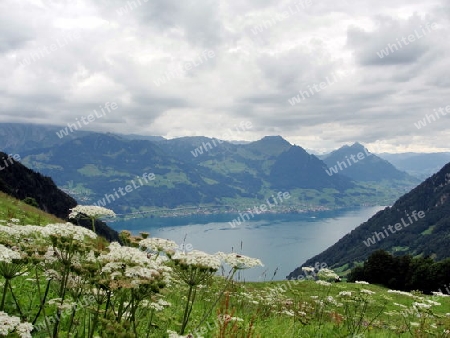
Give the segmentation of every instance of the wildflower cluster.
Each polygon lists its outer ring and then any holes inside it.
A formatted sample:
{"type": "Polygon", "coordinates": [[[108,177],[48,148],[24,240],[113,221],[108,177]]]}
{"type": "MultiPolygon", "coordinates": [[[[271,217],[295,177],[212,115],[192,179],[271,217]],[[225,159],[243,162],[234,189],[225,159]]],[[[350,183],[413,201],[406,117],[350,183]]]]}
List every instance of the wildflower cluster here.
{"type": "MultiPolygon", "coordinates": [[[[163,288],[170,283],[172,269],[162,257],[150,257],[140,249],[122,246],[118,243],[112,243],[104,249],[98,246],[98,236],[91,230],[68,223],[49,224],[45,226],[17,225],[18,222],[8,222],[0,227],[0,275],[4,280],[0,311],[4,311],[4,331],[21,333],[29,325],[31,331],[46,331],[48,336],[56,337],[61,330],[65,332],[77,332],[80,336],[92,337],[95,332],[113,330],[117,331],[119,326],[133,325],[135,335],[140,329],[138,322],[147,315],[139,311],[144,300],[149,301],[163,288]],[[36,306],[23,305],[13,287],[14,279],[21,279],[19,285],[25,285],[30,296],[28,301],[40,305],[36,306]],[[13,318],[16,313],[22,318],[26,318],[29,324],[20,324],[13,318]],[[112,322],[116,323],[114,327],[109,326],[112,322]],[[29,309],[25,314],[23,308],[29,309]]],[[[76,210],[94,216],[105,214],[104,210],[80,208],[76,210]]],[[[158,304],[165,304],[160,300],[158,304]]]]}
{"type": "Polygon", "coordinates": [[[27,322],[21,323],[20,318],[14,316],[10,316],[6,313],[0,310],[0,335],[6,336],[10,333],[15,332],[22,338],[31,338],[31,332],[34,326],[27,322]]]}
{"type": "Polygon", "coordinates": [[[73,219],[79,216],[80,215],[84,215],[90,217],[96,218],[101,217],[115,217],[116,215],[112,210],[99,206],[93,206],[77,205],[77,206],[71,209],[70,208],[71,212],[69,215],[69,219],[73,219]]]}
{"type": "Polygon", "coordinates": [[[232,253],[226,254],[222,252],[218,252],[216,255],[223,260],[223,261],[234,269],[238,269],[238,270],[251,268],[254,267],[259,266],[263,266],[262,262],[258,259],[256,259],[241,255],[234,253],[232,253]]]}
{"type": "MultiPolygon", "coordinates": [[[[175,242],[166,239],[154,238],[145,233],[135,237],[128,232],[120,235],[121,243],[108,243],[88,229],[68,223],[50,224],[46,226],[24,225],[19,219],[0,222],[0,334],[15,337],[107,337],[111,336],[134,337],[254,337],[270,335],[301,337],[331,336],[349,337],[403,335],[420,337],[433,336],[450,338],[450,313],[437,315],[434,309],[449,309],[449,297],[439,292],[433,293],[433,299],[419,293],[393,290],[387,291],[363,281],[352,283],[336,283],[338,275],[325,266],[303,267],[303,271],[312,280],[256,283],[241,283],[234,280],[233,275],[240,270],[262,265],[261,260],[234,253],[219,252],[211,254],[197,250],[181,250],[175,242]],[[271,330],[273,325],[282,327],[284,331],[271,330]],[[228,276],[224,271],[229,268],[228,276]]],[[[89,215],[100,216],[99,209],[89,215]]]]}
{"type": "Polygon", "coordinates": [[[77,205],[76,207],[72,208],[70,213],[68,216],[69,219],[77,219],[82,218],[91,220],[92,229],[95,233],[95,223],[98,218],[103,217],[116,217],[116,214],[111,210],[103,207],[97,206],[93,206],[77,205]]]}

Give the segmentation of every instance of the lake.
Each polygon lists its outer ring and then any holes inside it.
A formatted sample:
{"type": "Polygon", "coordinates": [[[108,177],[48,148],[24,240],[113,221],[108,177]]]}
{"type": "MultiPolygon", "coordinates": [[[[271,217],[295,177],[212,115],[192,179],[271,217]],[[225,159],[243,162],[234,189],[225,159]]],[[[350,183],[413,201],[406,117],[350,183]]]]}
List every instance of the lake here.
{"type": "Polygon", "coordinates": [[[242,271],[238,278],[246,281],[282,280],[292,271],[310,258],[326,249],[352,230],[385,207],[378,206],[344,210],[313,212],[298,214],[266,214],[256,215],[253,219],[233,228],[228,223],[238,216],[230,214],[214,215],[197,215],[169,218],[139,218],[123,221],[119,221],[108,223],[112,228],[118,231],[126,229],[136,235],[140,232],[149,232],[151,237],[158,237],[172,240],[181,245],[191,244],[194,249],[212,253],[219,251],[228,252],[235,252],[252,257],[261,259],[265,266],[242,271]]]}

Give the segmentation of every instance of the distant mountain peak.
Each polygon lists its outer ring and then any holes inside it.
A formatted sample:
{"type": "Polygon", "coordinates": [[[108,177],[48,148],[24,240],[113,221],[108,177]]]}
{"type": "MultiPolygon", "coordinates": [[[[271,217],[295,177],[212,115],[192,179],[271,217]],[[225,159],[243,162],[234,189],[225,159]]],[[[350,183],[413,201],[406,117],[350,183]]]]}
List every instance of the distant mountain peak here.
{"type": "Polygon", "coordinates": [[[367,148],[364,145],[358,142],[353,143],[350,147],[350,148],[357,149],[365,150],[367,148]]]}
{"type": "Polygon", "coordinates": [[[355,155],[359,152],[363,152],[369,154],[367,155],[371,155],[371,154],[366,147],[362,144],[358,142],[354,142],[356,143],[349,145],[346,144],[335,150],[326,155],[325,154],[325,158],[335,154],[355,154],[355,155]]]}
{"type": "Polygon", "coordinates": [[[358,142],[356,142],[350,146],[345,145],[324,157],[323,160],[330,169],[336,173],[338,172],[354,180],[361,181],[397,180],[416,180],[404,172],[400,171],[387,161],[368,151],[368,149],[358,142]]]}
{"type": "Polygon", "coordinates": [[[266,136],[261,139],[257,141],[252,142],[246,145],[245,144],[246,148],[258,152],[256,153],[264,154],[270,156],[277,156],[293,146],[281,136],[266,136]]]}
{"type": "Polygon", "coordinates": [[[265,142],[278,143],[287,145],[291,145],[290,143],[281,136],[279,135],[274,135],[270,136],[266,136],[261,139],[258,141],[255,142],[265,142]]]}

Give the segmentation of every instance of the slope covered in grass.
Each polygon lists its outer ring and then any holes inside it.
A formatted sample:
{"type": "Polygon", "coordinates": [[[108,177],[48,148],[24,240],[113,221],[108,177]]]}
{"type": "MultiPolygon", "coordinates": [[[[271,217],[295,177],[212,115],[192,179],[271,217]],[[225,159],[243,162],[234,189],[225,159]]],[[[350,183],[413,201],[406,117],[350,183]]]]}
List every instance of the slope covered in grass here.
{"type": "Polygon", "coordinates": [[[64,221],[39,209],[27,204],[12,197],[0,191],[0,220],[9,220],[13,218],[19,220],[21,224],[45,225],[52,223],[64,222],[64,221]]]}
{"type": "MultiPolygon", "coordinates": [[[[7,324],[2,327],[3,332],[10,333],[9,337],[30,337],[26,332],[31,332],[32,337],[122,337],[195,338],[335,337],[450,337],[450,297],[444,294],[428,296],[417,293],[393,292],[380,286],[357,283],[330,283],[324,280],[313,280],[249,283],[234,280],[233,275],[242,268],[260,265],[259,260],[232,253],[217,253],[212,255],[194,250],[190,251],[182,250],[173,242],[163,239],[147,238],[147,233],[138,238],[122,232],[123,246],[116,242],[108,245],[90,230],[69,224],[52,224],[38,227],[17,224],[29,222],[12,217],[4,221],[0,229],[0,308],[2,320],[7,324]],[[224,271],[223,276],[216,275],[216,271],[224,271]]],[[[32,217],[32,215],[13,214],[17,209],[8,206],[12,216],[32,217]]],[[[331,270],[323,269],[316,275],[322,279],[321,271],[328,270],[324,277],[335,275],[331,270]]]]}

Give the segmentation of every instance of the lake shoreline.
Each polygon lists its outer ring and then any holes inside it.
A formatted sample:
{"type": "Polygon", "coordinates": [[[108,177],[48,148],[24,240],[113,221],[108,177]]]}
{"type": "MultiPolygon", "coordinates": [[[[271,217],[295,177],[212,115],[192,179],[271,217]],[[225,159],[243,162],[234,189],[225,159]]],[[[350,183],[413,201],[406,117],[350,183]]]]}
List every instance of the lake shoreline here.
{"type": "MultiPolygon", "coordinates": [[[[117,214],[116,219],[108,219],[107,223],[112,223],[132,220],[149,218],[153,219],[164,218],[182,218],[194,216],[209,216],[226,215],[239,216],[240,213],[246,213],[251,208],[243,209],[236,209],[235,207],[227,206],[223,206],[213,207],[210,206],[206,207],[190,207],[170,209],[158,209],[125,214],[117,214]],[[218,209],[220,208],[229,208],[227,209],[218,209]],[[125,217],[129,215],[131,217],[125,217]]],[[[302,207],[304,206],[286,206],[282,208],[268,210],[255,215],[255,219],[262,216],[272,215],[293,214],[301,214],[316,213],[355,210],[362,208],[380,206],[377,204],[362,204],[364,205],[359,205],[339,207],[332,207],[318,206],[307,208],[302,207]]]]}
{"type": "Polygon", "coordinates": [[[149,236],[172,240],[179,245],[190,244],[193,249],[213,254],[219,251],[226,252],[234,252],[260,259],[266,266],[242,271],[243,277],[248,281],[255,281],[270,280],[274,275],[274,280],[284,280],[287,275],[307,260],[332,245],[345,235],[367,220],[384,207],[380,206],[373,207],[355,207],[335,210],[300,213],[280,213],[260,214],[236,227],[231,227],[230,223],[237,214],[203,214],[169,218],[170,217],[137,218],[110,224],[113,229],[117,231],[127,230],[135,236],[142,232],[151,234],[149,236]]]}

